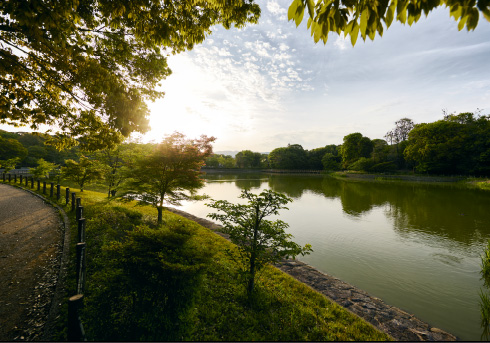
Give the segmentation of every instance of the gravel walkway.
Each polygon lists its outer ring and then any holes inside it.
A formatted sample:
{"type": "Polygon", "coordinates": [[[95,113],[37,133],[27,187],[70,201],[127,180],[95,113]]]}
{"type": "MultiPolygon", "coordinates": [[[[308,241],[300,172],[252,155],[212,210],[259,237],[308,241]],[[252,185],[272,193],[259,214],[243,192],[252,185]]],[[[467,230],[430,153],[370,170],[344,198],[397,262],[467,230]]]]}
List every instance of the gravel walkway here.
{"type": "Polygon", "coordinates": [[[63,237],[62,225],[58,214],[53,207],[34,195],[11,186],[0,183],[0,334],[0,341],[29,340],[40,340],[50,308],[51,301],[58,277],[63,237]]]}

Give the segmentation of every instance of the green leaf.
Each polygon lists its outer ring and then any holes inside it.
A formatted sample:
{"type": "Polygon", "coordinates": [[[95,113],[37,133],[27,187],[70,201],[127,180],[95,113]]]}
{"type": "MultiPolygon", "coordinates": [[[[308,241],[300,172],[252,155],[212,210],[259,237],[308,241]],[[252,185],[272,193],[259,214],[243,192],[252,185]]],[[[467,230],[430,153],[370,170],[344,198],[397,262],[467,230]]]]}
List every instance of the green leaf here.
{"type": "Polygon", "coordinates": [[[306,0],[307,5],[309,14],[311,19],[312,18],[314,17],[314,4],[313,0],[306,0]]]}
{"type": "Polygon", "coordinates": [[[292,2],[288,10],[288,21],[294,19],[298,5],[298,1],[296,0],[292,2]]]}
{"type": "Polygon", "coordinates": [[[463,16],[460,20],[458,24],[458,29],[460,32],[463,28],[468,18],[468,16],[463,16]]]}
{"type": "Polygon", "coordinates": [[[355,46],[358,36],[359,32],[359,24],[358,26],[357,22],[354,22],[351,33],[350,32],[352,46],[355,46]]]}
{"type": "Polygon", "coordinates": [[[301,0],[298,0],[299,4],[296,10],[295,16],[294,20],[295,19],[296,26],[298,27],[300,23],[301,23],[303,19],[304,13],[305,8],[301,0]]]}
{"type": "Polygon", "coordinates": [[[367,26],[369,17],[369,12],[367,8],[362,11],[360,21],[360,27],[361,35],[365,36],[367,26]]]}
{"type": "Polygon", "coordinates": [[[394,17],[394,12],[396,7],[395,2],[392,2],[387,11],[385,19],[385,22],[387,26],[387,28],[390,27],[393,21],[394,17]]]}

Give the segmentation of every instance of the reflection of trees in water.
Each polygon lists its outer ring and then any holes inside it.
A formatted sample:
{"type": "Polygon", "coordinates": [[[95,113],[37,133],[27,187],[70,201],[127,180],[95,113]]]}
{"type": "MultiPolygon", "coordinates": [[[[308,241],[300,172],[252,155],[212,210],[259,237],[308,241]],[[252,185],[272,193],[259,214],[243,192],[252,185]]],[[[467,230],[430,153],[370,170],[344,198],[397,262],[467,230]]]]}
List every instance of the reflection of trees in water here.
{"type": "Polygon", "coordinates": [[[416,187],[412,189],[404,189],[400,188],[393,192],[388,193],[390,206],[386,211],[386,215],[393,219],[394,230],[402,236],[408,237],[414,230],[469,245],[476,243],[484,243],[490,235],[490,214],[487,207],[490,202],[490,195],[482,192],[457,189],[446,187],[416,187]]]}
{"type": "Polygon", "coordinates": [[[316,194],[323,194],[322,182],[324,178],[323,176],[311,175],[269,175],[269,187],[273,190],[284,194],[295,199],[299,199],[303,194],[304,192],[308,191],[312,192],[316,194]]]}
{"type": "Polygon", "coordinates": [[[350,215],[357,216],[370,211],[373,207],[383,205],[387,200],[382,195],[384,191],[372,183],[348,182],[342,182],[341,187],[340,195],[343,211],[350,215]]]}

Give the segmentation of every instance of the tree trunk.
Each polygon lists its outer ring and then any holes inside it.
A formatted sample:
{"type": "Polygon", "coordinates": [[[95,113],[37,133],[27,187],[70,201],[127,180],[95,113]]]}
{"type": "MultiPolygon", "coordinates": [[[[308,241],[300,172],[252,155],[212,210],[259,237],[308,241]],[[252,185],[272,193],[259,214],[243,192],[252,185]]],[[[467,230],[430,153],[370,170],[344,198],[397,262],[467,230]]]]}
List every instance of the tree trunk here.
{"type": "Polygon", "coordinates": [[[162,223],[162,219],[163,207],[159,207],[161,206],[157,207],[158,213],[158,225],[161,225],[162,223]]]}

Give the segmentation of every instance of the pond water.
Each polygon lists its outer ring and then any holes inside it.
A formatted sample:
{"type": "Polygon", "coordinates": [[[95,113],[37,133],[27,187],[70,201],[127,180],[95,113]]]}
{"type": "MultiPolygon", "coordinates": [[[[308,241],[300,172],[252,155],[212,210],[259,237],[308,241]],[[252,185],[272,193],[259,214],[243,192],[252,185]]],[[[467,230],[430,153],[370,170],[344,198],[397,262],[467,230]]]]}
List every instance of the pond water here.
{"type": "MultiPolygon", "coordinates": [[[[295,199],[280,214],[281,219],[289,224],[289,232],[294,235],[294,241],[302,245],[308,243],[312,245],[313,253],[300,259],[321,271],[339,278],[382,299],[388,304],[398,307],[435,326],[454,334],[463,340],[480,340],[481,331],[480,326],[479,291],[483,284],[479,275],[481,261],[480,257],[490,236],[490,192],[464,189],[456,185],[440,184],[360,182],[341,180],[319,175],[277,175],[248,173],[238,174],[210,174],[205,175],[206,185],[198,194],[206,194],[217,200],[227,200],[235,203],[244,201],[237,198],[243,188],[256,193],[269,188],[295,199]]],[[[206,201],[184,203],[179,209],[204,218],[212,210],[204,205],[206,201]]]]}

